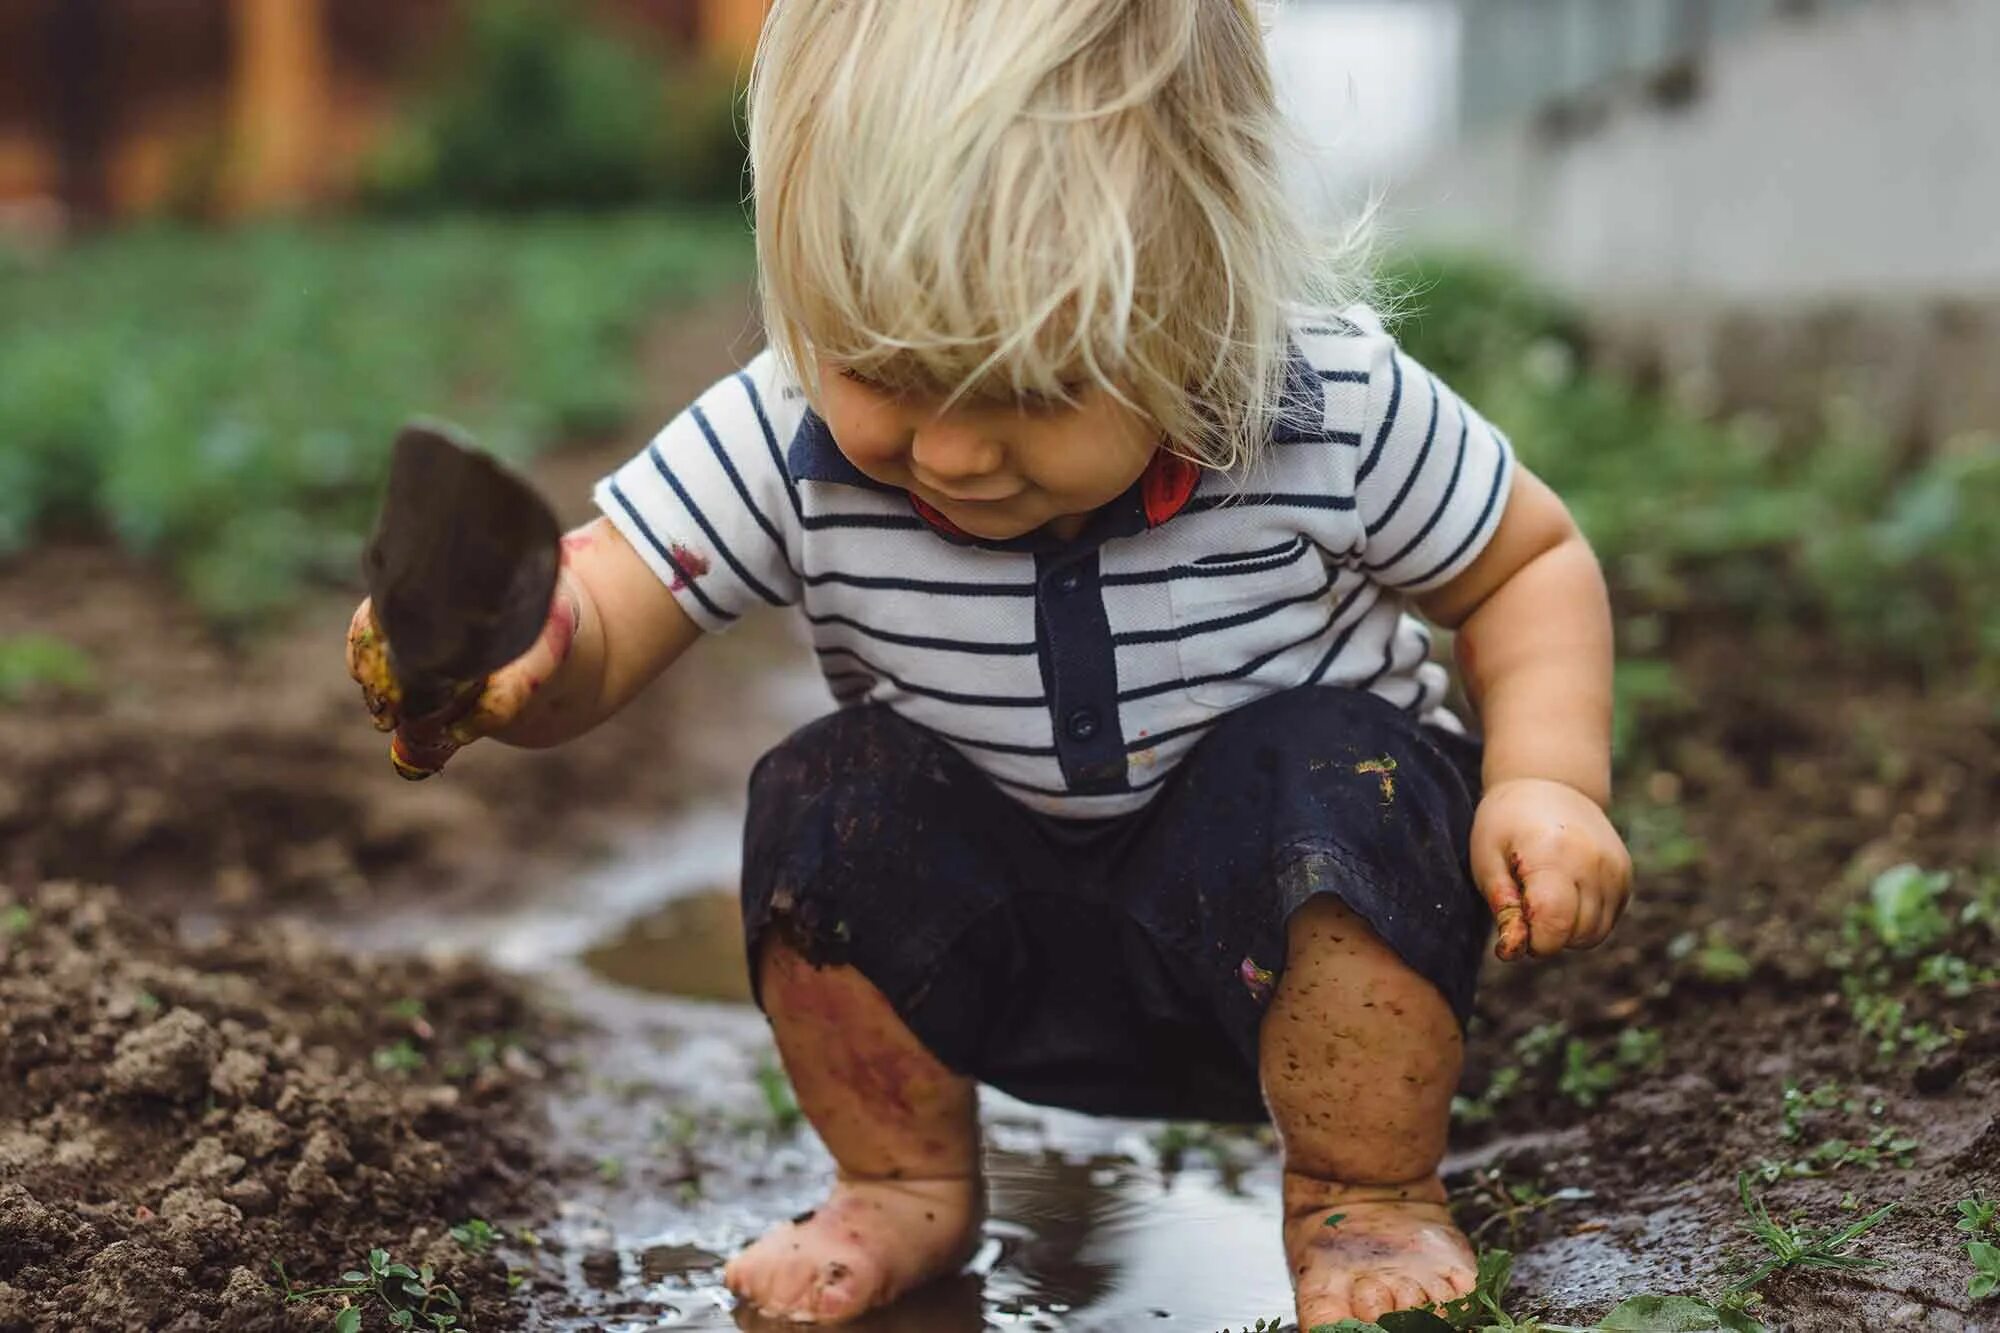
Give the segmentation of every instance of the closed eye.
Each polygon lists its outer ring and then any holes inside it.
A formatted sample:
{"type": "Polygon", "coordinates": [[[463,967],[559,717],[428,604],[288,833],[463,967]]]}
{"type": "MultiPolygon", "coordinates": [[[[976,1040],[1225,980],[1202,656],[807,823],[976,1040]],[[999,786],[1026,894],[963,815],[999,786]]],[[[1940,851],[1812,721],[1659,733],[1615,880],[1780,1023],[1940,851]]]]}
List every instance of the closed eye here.
{"type": "Polygon", "coordinates": [[[1046,394],[1027,392],[1015,396],[1014,402],[1018,409],[1026,414],[1039,415],[1074,410],[1089,387],[1088,381],[1064,383],[1057,394],[1046,394]]]}

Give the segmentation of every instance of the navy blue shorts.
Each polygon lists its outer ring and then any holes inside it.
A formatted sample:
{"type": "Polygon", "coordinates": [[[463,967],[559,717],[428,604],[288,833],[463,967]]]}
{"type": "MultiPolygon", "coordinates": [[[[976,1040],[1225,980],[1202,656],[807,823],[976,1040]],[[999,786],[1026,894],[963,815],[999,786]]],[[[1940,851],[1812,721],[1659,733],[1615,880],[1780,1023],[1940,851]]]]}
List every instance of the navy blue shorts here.
{"type": "Polygon", "coordinates": [[[850,963],[882,991],[919,1039],[947,1066],[1031,1102],[1108,1115],[1256,1122],[1266,1117],[1257,1079],[1258,1025],[1284,966],[1289,917],[1313,895],[1328,892],[1350,907],[1466,1020],[1492,919],[1467,870],[1467,846],[1479,788],[1477,744],[1419,722],[1373,694],[1319,687],[1274,695],[1229,714],[1192,750],[1144,810],[1110,820],[1058,820],[1023,808],[947,743],[881,705],[841,710],[806,727],[761,760],[751,778],[742,894],[751,959],[774,927],[816,964],[850,963]]]}

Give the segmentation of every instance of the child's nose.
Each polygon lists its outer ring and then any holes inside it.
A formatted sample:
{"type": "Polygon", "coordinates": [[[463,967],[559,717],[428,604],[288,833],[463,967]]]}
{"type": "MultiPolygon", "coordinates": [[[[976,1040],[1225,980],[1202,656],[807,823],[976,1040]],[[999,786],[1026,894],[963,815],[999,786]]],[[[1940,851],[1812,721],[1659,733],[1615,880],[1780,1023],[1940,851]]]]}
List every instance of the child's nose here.
{"type": "Polygon", "coordinates": [[[998,470],[1005,458],[1001,445],[967,424],[940,417],[924,423],[915,430],[911,445],[911,458],[915,465],[934,480],[948,483],[986,476],[998,470]]]}

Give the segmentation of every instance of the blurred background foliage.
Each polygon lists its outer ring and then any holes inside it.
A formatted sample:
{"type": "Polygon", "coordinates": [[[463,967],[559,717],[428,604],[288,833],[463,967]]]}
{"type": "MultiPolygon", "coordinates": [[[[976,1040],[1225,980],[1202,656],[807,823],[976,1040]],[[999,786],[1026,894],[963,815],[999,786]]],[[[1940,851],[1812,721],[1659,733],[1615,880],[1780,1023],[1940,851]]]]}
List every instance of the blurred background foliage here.
{"type": "Polygon", "coordinates": [[[1989,435],[1968,436],[1915,456],[1865,426],[1839,399],[1828,402],[1822,429],[1793,436],[1754,415],[1710,421],[1593,364],[1578,314],[1511,271],[1483,260],[1436,256],[1401,258],[1380,279],[1403,315],[1395,331],[1410,350],[1506,430],[1527,463],[1564,497],[1606,566],[1622,617],[1625,700],[1635,708],[1673,709],[1683,697],[1651,659],[1674,627],[1712,623],[1793,638],[1824,632],[1861,663],[1942,682],[1974,664],[1985,679],[2000,679],[2000,454],[1989,435]]]}
{"type": "Polygon", "coordinates": [[[487,446],[515,460],[564,439],[614,430],[637,410],[636,337],[661,308],[747,277],[750,264],[740,216],[683,213],[253,227],[219,233],[160,228],[109,234],[37,262],[0,253],[0,519],[0,555],[61,529],[100,531],[170,565],[203,608],[222,622],[243,622],[284,605],[304,577],[351,575],[396,428],[411,414],[436,413],[462,422],[487,446]]]}
{"type": "Polygon", "coordinates": [[[715,204],[742,200],[747,190],[741,99],[731,81],[712,65],[682,56],[662,79],[661,58],[582,20],[570,6],[543,0],[501,0],[472,9],[460,57],[364,168],[364,199],[380,210],[402,213],[471,208],[510,211],[619,209],[648,203],[715,204]]]}

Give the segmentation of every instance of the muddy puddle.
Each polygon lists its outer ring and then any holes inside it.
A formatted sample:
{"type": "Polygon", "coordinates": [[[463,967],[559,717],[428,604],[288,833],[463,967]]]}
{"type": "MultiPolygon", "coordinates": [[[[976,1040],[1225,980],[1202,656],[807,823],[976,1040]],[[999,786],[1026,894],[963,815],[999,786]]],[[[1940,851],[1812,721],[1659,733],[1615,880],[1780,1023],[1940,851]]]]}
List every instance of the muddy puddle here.
{"type": "MultiPolygon", "coordinates": [[[[574,1181],[536,1252],[513,1255],[535,1286],[536,1327],[555,1330],[754,1329],[785,1327],[736,1311],[721,1281],[722,1262],[771,1223],[810,1208],[823,1195],[833,1165],[791,1107],[764,1023],[749,1004],[735,902],[737,810],[701,807],[622,849],[605,868],[549,898],[480,919],[377,917],[356,939],[383,946],[414,931],[531,979],[550,1006],[586,1020],[569,1058],[574,1075],[550,1107],[556,1149],[574,1181]]],[[[1212,1331],[1287,1312],[1290,1300],[1277,1228],[1277,1162],[1258,1137],[1072,1116],[987,1093],[984,1108],[992,1202],[984,1243],[968,1273],[854,1327],[868,1333],[969,1333],[994,1327],[1075,1332],[1145,1328],[1212,1331]]]]}

